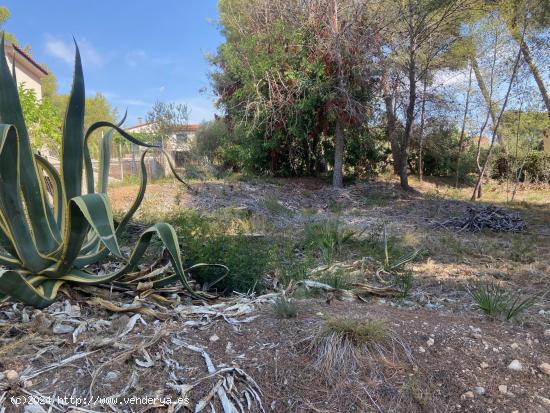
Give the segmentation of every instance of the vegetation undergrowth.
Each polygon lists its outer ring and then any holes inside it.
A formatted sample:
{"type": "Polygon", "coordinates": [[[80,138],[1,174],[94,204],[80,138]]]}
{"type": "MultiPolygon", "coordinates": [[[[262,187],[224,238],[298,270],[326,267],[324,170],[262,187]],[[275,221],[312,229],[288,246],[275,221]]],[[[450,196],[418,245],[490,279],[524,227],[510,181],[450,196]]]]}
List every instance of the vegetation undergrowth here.
{"type": "Polygon", "coordinates": [[[480,285],[469,293],[478,307],[487,314],[491,316],[504,319],[508,321],[517,319],[533,306],[539,297],[535,295],[524,297],[519,293],[512,293],[492,283],[493,284],[480,285]]]}

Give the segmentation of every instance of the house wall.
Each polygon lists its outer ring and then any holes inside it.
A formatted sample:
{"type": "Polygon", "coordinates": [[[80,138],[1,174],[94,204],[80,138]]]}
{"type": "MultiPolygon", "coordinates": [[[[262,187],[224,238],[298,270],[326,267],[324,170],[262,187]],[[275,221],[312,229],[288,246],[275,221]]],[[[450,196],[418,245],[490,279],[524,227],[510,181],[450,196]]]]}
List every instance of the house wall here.
{"type": "MultiPolygon", "coordinates": [[[[41,80],[27,67],[20,64],[17,60],[15,69],[18,85],[22,85],[25,89],[34,91],[37,98],[40,100],[42,99],[42,95],[41,80]]],[[[11,72],[12,68],[12,58],[6,53],[6,57],[11,72]]]]}

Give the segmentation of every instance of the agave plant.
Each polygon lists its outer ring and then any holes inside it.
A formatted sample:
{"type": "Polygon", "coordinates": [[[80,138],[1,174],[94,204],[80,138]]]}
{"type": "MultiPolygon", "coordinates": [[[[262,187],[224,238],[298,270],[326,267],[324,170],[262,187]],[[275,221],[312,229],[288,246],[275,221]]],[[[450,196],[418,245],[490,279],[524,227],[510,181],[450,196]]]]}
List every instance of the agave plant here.
{"type": "MultiPolygon", "coordinates": [[[[39,308],[46,307],[54,301],[61,286],[66,283],[85,284],[106,283],[122,279],[139,261],[155,234],[160,238],[170,258],[174,274],[155,280],[152,287],[160,287],[179,280],[194,298],[206,298],[207,293],[194,293],[188,283],[181,258],[177,234],[169,224],[157,223],[142,234],[130,257],[123,257],[117,239],[124,231],[143,199],[147,183],[145,154],[154,147],[137,140],[116,125],[106,122],[94,123],[84,134],[85,89],[80,54],[76,44],[76,52],[73,83],[63,127],[60,172],[44,158],[32,151],[19,99],[15,74],[11,74],[5,57],[3,36],[0,46],[0,246],[0,299],[12,298],[39,308]],[[107,193],[111,141],[115,130],[127,140],[147,148],[141,158],[141,183],[137,198],[119,223],[115,225],[107,193]],[[109,128],[102,142],[97,188],[88,147],[89,136],[100,128],[109,128]],[[99,276],[89,270],[89,266],[106,258],[110,254],[123,262],[121,269],[112,273],[99,276]],[[51,181],[50,194],[46,189],[46,180],[51,181]]],[[[173,166],[168,158],[170,168],[175,173],[173,166]]]]}

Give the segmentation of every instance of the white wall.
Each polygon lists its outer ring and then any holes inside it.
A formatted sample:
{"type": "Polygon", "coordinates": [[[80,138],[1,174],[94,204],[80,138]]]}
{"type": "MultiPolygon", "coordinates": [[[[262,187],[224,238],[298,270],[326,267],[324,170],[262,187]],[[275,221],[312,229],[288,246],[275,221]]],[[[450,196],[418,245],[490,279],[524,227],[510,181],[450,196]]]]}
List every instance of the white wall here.
{"type": "MultiPolygon", "coordinates": [[[[19,66],[16,62],[16,76],[18,84],[19,85],[23,84],[23,87],[28,90],[29,89],[34,91],[37,98],[40,100],[42,99],[42,92],[40,80],[35,77],[27,68],[19,66]]],[[[11,72],[12,66],[12,59],[7,54],[6,56],[11,72]]]]}

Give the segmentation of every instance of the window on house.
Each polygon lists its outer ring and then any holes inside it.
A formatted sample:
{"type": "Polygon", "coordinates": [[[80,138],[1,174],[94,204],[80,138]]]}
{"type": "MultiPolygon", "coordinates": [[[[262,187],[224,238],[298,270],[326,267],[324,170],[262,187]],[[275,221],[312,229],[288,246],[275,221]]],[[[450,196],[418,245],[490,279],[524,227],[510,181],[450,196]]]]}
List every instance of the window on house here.
{"type": "Polygon", "coordinates": [[[187,143],[187,138],[188,138],[186,133],[177,133],[176,136],[176,140],[178,145],[184,144],[187,143]]]}

